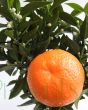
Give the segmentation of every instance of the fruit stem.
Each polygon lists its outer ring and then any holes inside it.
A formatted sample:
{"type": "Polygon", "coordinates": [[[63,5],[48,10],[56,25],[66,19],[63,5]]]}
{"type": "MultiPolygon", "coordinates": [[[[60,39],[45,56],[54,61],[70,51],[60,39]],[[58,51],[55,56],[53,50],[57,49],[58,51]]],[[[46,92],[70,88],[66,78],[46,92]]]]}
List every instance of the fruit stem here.
{"type": "Polygon", "coordinates": [[[50,107],[49,110],[58,110],[58,108],[54,107],[56,108],[53,107],[50,107]]]}

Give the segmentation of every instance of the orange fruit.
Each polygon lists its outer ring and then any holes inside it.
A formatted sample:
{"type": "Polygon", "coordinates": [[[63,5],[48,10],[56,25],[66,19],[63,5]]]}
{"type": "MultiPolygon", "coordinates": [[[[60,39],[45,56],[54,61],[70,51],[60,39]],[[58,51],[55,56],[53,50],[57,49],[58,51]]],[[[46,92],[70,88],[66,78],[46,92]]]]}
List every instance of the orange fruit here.
{"type": "Polygon", "coordinates": [[[41,103],[51,107],[55,107],[64,106],[70,104],[76,100],[80,95],[83,89],[84,81],[85,79],[84,70],[81,64],[75,56],[74,56],[70,53],[60,49],[56,49],[54,50],[50,50],[43,53],[39,55],[35,58],[34,59],[31,63],[28,68],[27,80],[28,84],[29,87],[31,92],[37,101],[41,102],[41,103]]]}

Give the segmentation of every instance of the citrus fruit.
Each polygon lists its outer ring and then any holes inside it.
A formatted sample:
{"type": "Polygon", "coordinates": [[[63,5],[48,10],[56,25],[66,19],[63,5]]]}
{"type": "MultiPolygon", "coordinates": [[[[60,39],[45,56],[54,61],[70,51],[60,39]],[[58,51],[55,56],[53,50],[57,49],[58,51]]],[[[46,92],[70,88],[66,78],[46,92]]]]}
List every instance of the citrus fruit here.
{"type": "Polygon", "coordinates": [[[29,87],[31,92],[37,101],[41,102],[41,103],[51,107],[59,107],[64,106],[70,104],[76,100],[80,96],[83,89],[83,86],[85,78],[84,72],[83,68],[81,64],[75,56],[74,56],[70,53],[60,49],[53,49],[55,50],[50,50],[43,53],[39,55],[35,58],[34,59],[31,63],[28,68],[27,80],[28,84],[29,87]]]}

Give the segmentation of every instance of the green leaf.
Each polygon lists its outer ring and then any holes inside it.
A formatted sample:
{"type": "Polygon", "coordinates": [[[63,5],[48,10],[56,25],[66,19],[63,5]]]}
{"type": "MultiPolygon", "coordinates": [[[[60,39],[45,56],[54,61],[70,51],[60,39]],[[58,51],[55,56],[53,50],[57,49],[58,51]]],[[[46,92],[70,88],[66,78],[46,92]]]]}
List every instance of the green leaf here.
{"type": "Polygon", "coordinates": [[[7,56],[4,50],[4,49],[1,48],[0,51],[0,61],[4,61],[7,60],[7,56]]]}
{"type": "Polygon", "coordinates": [[[15,85],[11,91],[9,98],[10,99],[14,98],[15,97],[21,92],[23,84],[24,84],[24,79],[19,79],[16,83],[15,85]]]}
{"type": "Polygon", "coordinates": [[[20,55],[25,56],[27,56],[27,52],[25,47],[23,45],[19,45],[19,51],[20,55]]]}
{"type": "Polygon", "coordinates": [[[13,71],[14,71],[14,68],[16,67],[12,68],[11,68],[7,70],[5,70],[6,73],[11,76],[13,71]]]}
{"type": "Polygon", "coordinates": [[[76,16],[80,14],[81,12],[82,11],[75,10],[74,9],[71,13],[72,16],[76,16]]]}
{"type": "Polygon", "coordinates": [[[32,99],[20,105],[17,106],[28,106],[35,103],[34,100],[35,99],[32,99]]]}
{"type": "Polygon", "coordinates": [[[1,15],[7,19],[9,21],[11,21],[13,18],[10,13],[8,9],[5,7],[0,6],[0,15],[1,15]]]}
{"type": "Polygon", "coordinates": [[[71,39],[64,35],[63,35],[61,39],[60,46],[60,48],[64,48],[62,47],[64,46],[66,50],[66,47],[69,47],[73,52],[77,54],[79,51],[79,46],[76,42],[71,40],[71,39]]]}
{"type": "Polygon", "coordinates": [[[60,37],[56,38],[53,38],[53,40],[51,40],[49,45],[48,48],[52,49],[57,48],[60,41],[60,37]]]}
{"type": "Polygon", "coordinates": [[[37,9],[38,8],[39,8],[51,3],[52,2],[39,2],[35,1],[37,2],[32,2],[28,4],[21,9],[21,14],[25,16],[29,15],[30,13],[31,12],[37,9]]]}
{"type": "Polygon", "coordinates": [[[13,2],[16,0],[7,0],[9,10],[11,7],[12,9],[13,3],[13,2]]]}
{"type": "Polygon", "coordinates": [[[18,70],[17,68],[14,72],[13,70],[12,76],[17,75],[15,74],[19,71],[18,70]]]}
{"type": "Polygon", "coordinates": [[[18,50],[16,46],[15,45],[11,48],[13,49],[9,49],[7,52],[8,54],[8,58],[9,57],[14,60],[17,61],[18,61],[18,50]]]}
{"type": "Polygon", "coordinates": [[[84,8],[84,11],[87,15],[88,13],[88,4],[87,2],[84,8]]]}
{"type": "Polygon", "coordinates": [[[88,38],[88,16],[86,15],[85,19],[82,24],[80,28],[80,38],[83,40],[87,38],[88,38]]]}
{"type": "Polygon", "coordinates": [[[5,7],[7,8],[7,0],[0,0],[0,4],[5,7]]]}
{"type": "Polygon", "coordinates": [[[14,0],[13,6],[14,6],[15,9],[16,7],[16,12],[19,13],[20,9],[20,1],[18,0],[14,0]]]}
{"type": "Polygon", "coordinates": [[[8,85],[9,86],[14,84],[18,81],[17,80],[13,80],[9,82],[8,85]]]}
{"type": "Polygon", "coordinates": [[[35,26],[37,27],[34,27],[34,29],[30,30],[23,35],[22,41],[27,43],[25,44],[27,45],[30,41],[30,39],[37,37],[37,33],[39,28],[39,26],[35,26]]]}
{"type": "Polygon", "coordinates": [[[46,2],[44,1],[48,2],[46,1],[52,2],[54,0],[46,0],[48,1],[44,0],[25,0],[25,2],[46,2]]]}
{"type": "Polygon", "coordinates": [[[77,22],[73,16],[65,12],[60,12],[59,15],[60,18],[66,22],[72,25],[77,26],[77,22]]]}
{"type": "Polygon", "coordinates": [[[40,53],[46,50],[48,46],[50,43],[50,37],[49,37],[45,40],[41,41],[37,43],[34,43],[33,45],[33,49],[32,47],[33,51],[34,49],[35,55],[40,53]]]}
{"type": "Polygon", "coordinates": [[[4,43],[6,40],[7,36],[5,34],[5,30],[1,30],[3,31],[0,31],[0,43],[4,43]]]}
{"type": "Polygon", "coordinates": [[[0,28],[5,27],[7,27],[7,24],[4,24],[0,23],[0,28]]]}
{"type": "Polygon", "coordinates": [[[14,34],[14,31],[13,30],[7,29],[5,32],[5,33],[8,37],[13,38],[14,34]]]}
{"type": "Polygon", "coordinates": [[[78,4],[74,3],[65,3],[68,5],[74,9],[74,10],[78,11],[83,12],[83,8],[78,4]]]}
{"type": "Polygon", "coordinates": [[[10,65],[12,64],[8,65],[7,65],[0,68],[0,73],[2,71],[6,71],[11,69],[15,67],[17,65],[14,64],[10,65]]]}
{"type": "Polygon", "coordinates": [[[23,100],[24,99],[28,98],[30,94],[29,93],[25,93],[20,96],[23,100]]]}
{"type": "Polygon", "coordinates": [[[64,2],[68,0],[54,0],[53,6],[52,6],[51,10],[52,10],[59,6],[60,5],[62,5],[60,4],[64,2]]]}
{"type": "Polygon", "coordinates": [[[44,105],[39,103],[38,102],[34,108],[34,110],[43,110],[47,107],[44,105]]]}
{"type": "Polygon", "coordinates": [[[88,89],[84,89],[86,90],[83,90],[83,94],[84,94],[88,96],[88,89]]]}

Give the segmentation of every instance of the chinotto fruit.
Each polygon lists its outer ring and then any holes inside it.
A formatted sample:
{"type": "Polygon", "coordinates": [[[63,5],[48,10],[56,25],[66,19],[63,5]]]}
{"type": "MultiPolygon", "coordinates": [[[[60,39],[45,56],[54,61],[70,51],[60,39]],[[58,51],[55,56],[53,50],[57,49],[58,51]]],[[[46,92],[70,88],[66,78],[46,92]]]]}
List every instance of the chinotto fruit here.
{"type": "Polygon", "coordinates": [[[85,77],[83,68],[81,64],[76,57],[69,53],[63,50],[59,49],[54,49],[56,50],[50,50],[43,53],[37,56],[31,63],[28,68],[27,80],[28,84],[29,87],[31,92],[37,101],[41,102],[41,103],[51,107],[59,107],[67,105],[73,102],[80,96],[83,89],[83,88],[85,77]]]}

